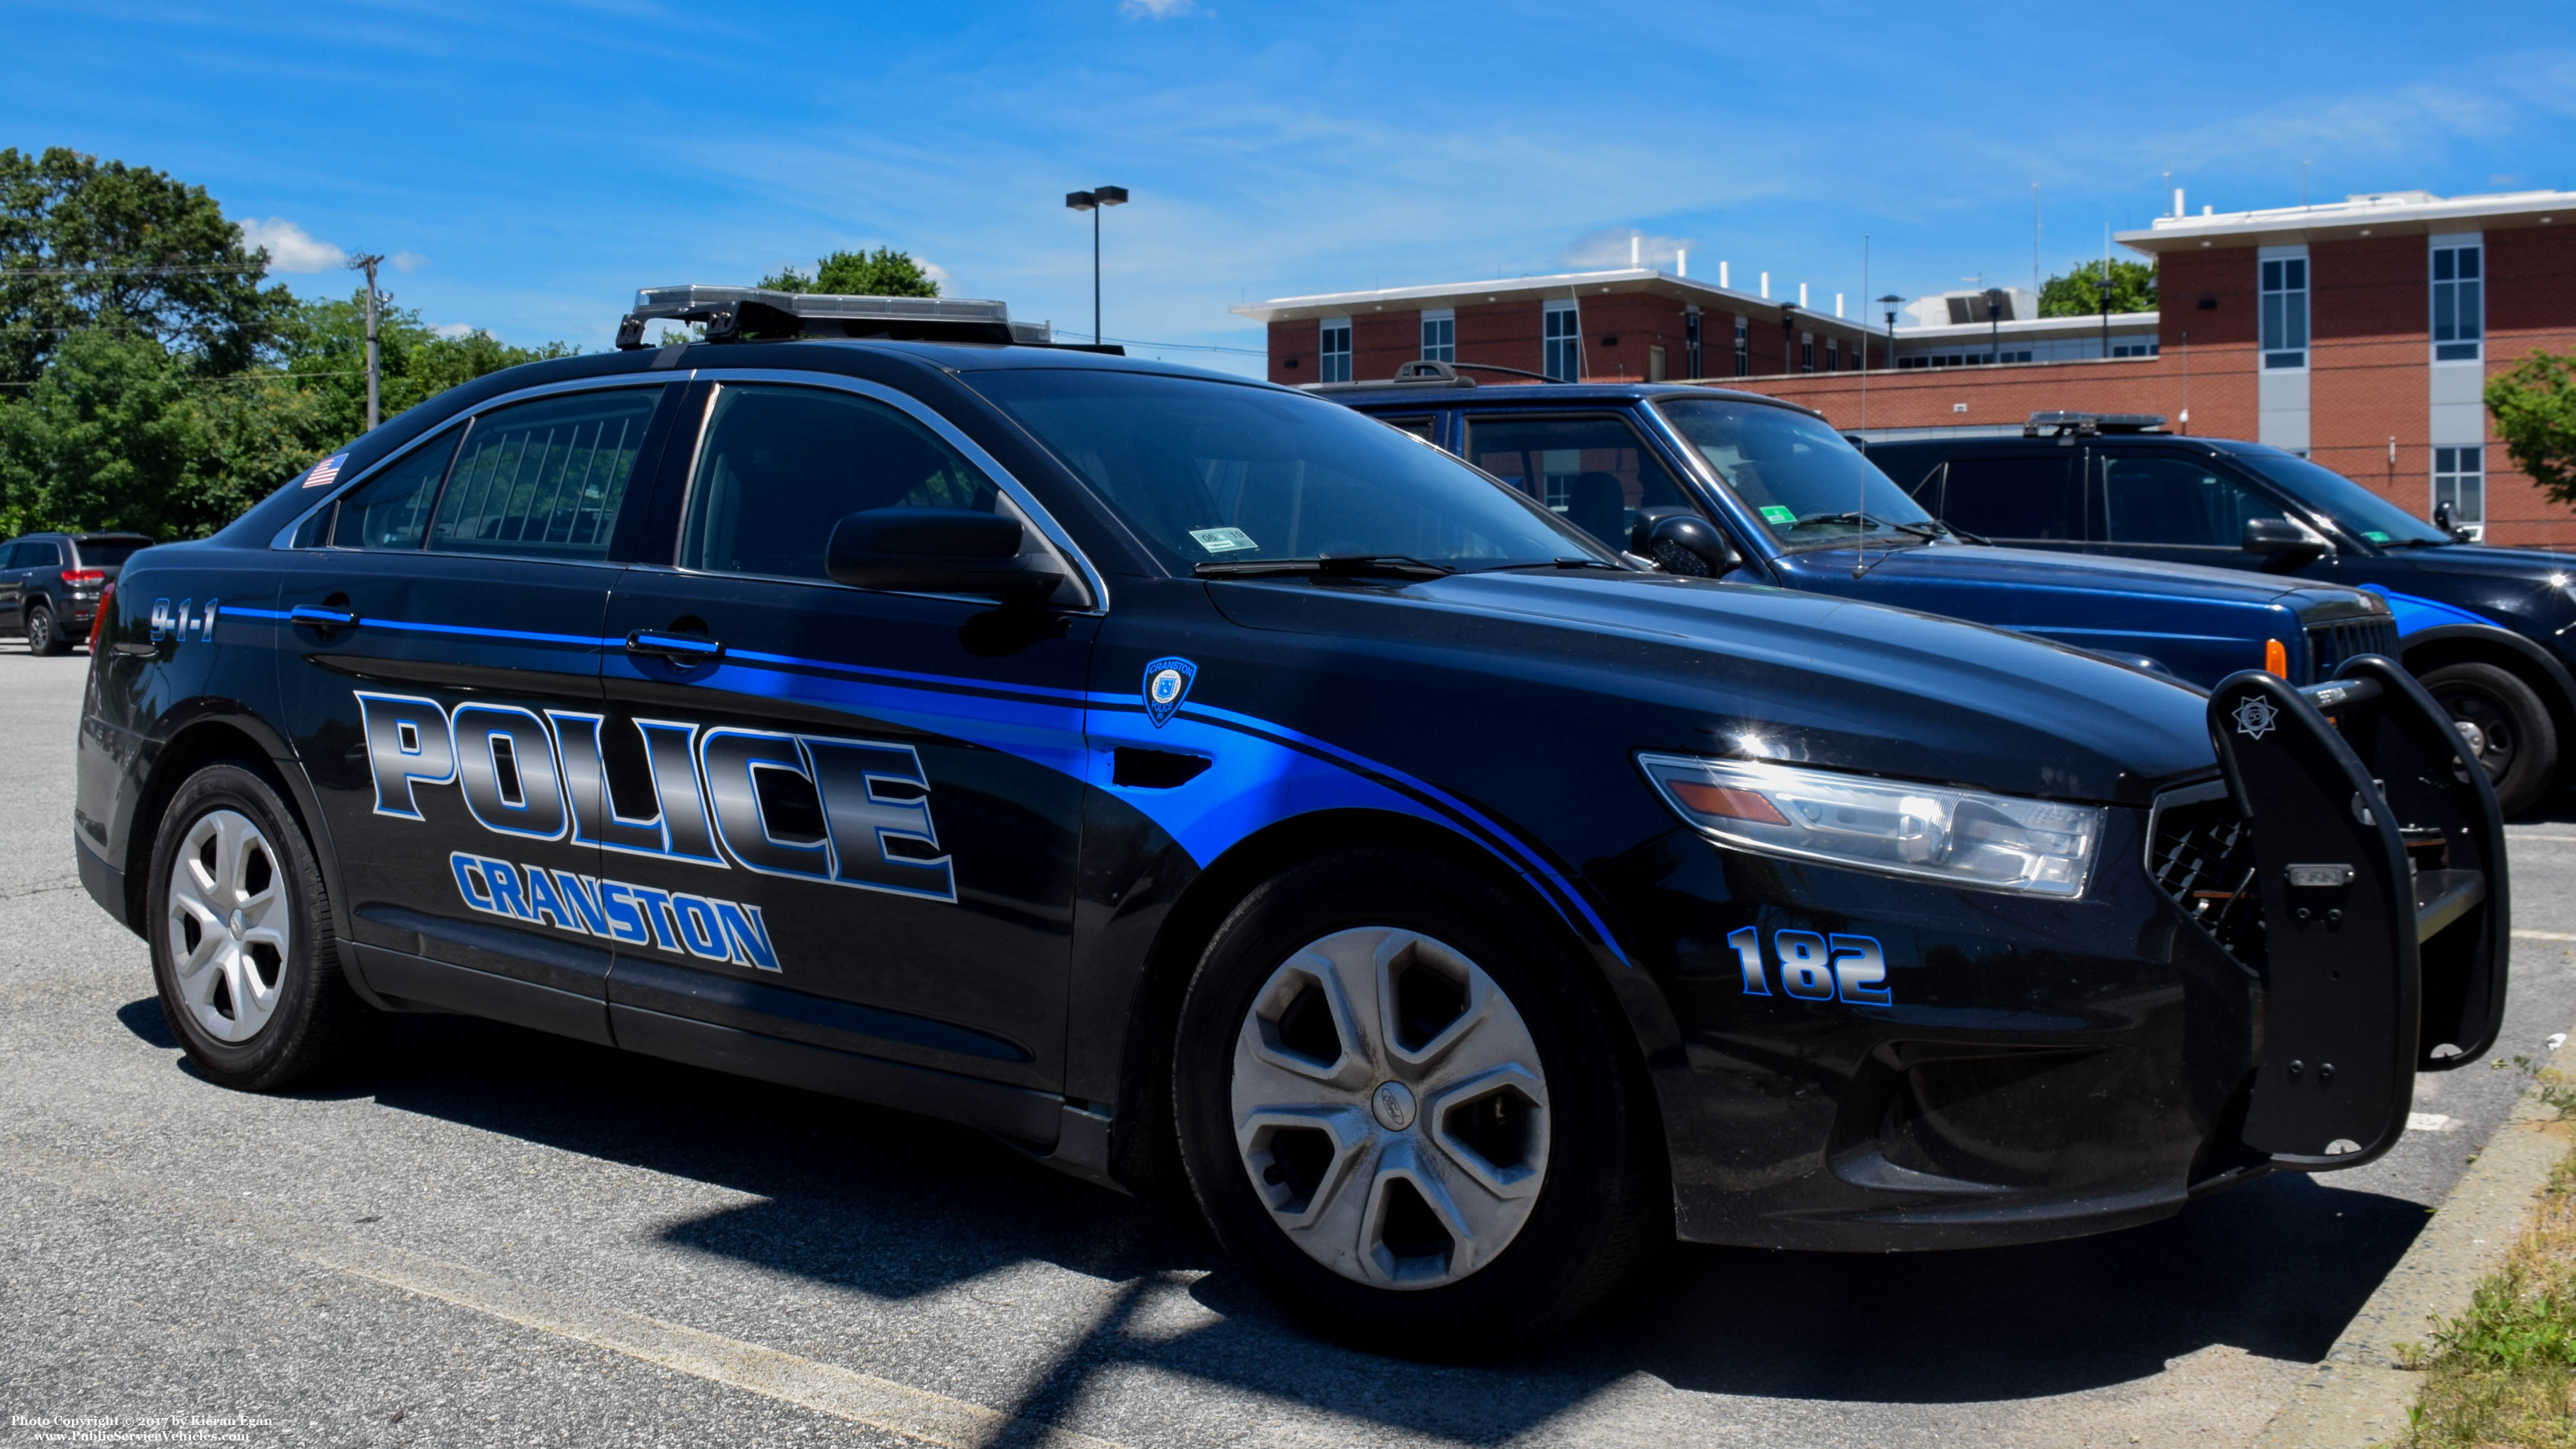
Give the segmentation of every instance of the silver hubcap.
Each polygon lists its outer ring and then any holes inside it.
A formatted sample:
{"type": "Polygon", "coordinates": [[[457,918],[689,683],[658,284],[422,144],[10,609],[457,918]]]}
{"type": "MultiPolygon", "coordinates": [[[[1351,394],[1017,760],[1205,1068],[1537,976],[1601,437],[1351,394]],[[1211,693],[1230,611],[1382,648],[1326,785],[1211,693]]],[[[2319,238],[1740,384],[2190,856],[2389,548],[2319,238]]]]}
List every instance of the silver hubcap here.
{"type": "Polygon", "coordinates": [[[2461,735],[2469,753],[2474,758],[2483,757],[2487,749],[2485,731],[2475,723],[2465,720],[2454,720],[2455,726],[2461,735]]]}
{"type": "Polygon", "coordinates": [[[247,816],[233,810],[217,810],[200,817],[187,831],[171,875],[165,925],[182,1005],[202,1030],[219,1040],[238,1043],[255,1035],[268,1023],[280,996],[283,966],[291,945],[289,906],[283,890],[281,866],[267,839],[247,816]]]}
{"type": "Polygon", "coordinates": [[[1265,983],[1238,1035],[1230,1091],[1239,1151],[1257,1193],[1299,1249],[1346,1278],[1382,1288],[1419,1289],[1460,1281],[1500,1254],[1522,1229],[1543,1185],[1549,1145],[1548,1090],[1535,1045],[1523,1018],[1486,973],[1453,948],[1416,932],[1378,926],[1334,933],[1295,952],[1265,983]]]}

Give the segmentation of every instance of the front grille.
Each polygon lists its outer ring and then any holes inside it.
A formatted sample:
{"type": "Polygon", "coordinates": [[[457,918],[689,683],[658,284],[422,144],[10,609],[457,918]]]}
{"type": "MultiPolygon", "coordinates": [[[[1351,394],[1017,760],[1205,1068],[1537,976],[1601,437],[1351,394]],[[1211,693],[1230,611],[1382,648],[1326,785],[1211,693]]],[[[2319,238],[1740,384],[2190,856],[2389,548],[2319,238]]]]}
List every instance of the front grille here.
{"type": "Polygon", "coordinates": [[[2256,892],[2252,829],[2220,785],[2187,792],[2176,803],[2160,803],[2152,819],[2148,859],[2149,875],[2235,959],[2259,971],[2265,959],[2261,904],[2256,892]]]}
{"type": "Polygon", "coordinates": [[[2305,631],[2313,664],[2312,682],[2330,679],[2344,661],[2363,654],[2380,654],[2395,658],[2398,647],[2398,632],[2392,619],[2384,616],[2371,616],[2311,625],[2305,631]]]}

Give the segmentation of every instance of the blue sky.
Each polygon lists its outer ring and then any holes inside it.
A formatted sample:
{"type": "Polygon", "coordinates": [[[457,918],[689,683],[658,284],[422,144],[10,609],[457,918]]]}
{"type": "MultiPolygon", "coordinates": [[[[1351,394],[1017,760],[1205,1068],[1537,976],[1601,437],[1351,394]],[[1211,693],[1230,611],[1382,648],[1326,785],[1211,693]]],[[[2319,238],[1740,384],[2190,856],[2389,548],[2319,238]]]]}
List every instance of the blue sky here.
{"type": "MultiPolygon", "coordinates": [[[[1264,297],[1623,264],[1631,231],[1655,253],[1686,244],[1693,275],[1772,273],[1775,287],[1860,297],[2032,279],[2032,182],[2039,186],[2042,273],[2101,252],[2103,228],[2141,226],[2183,185],[2193,209],[2287,205],[2311,197],[2418,187],[2445,194],[2576,185],[2576,7],[2559,4],[1637,6],[1253,4],[1243,0],[1074,0],[1046,5],[670,4],[625,0],[263,5],[0,1],[13,64],[0,97],[0,146],[67,145],[195,181],[310,266],[345,248],[398,255],[387,285],[432,323],[603,347],[637,284],[740,281],[839,247],[898,246],[939,268],[954,295],[1005,298],[1016,316],[1090,328],[1089,223],[1061,205],[1066,190],[1123,183],[1135,201],[1106,215],[1106,331],[1113,337],[1258,350],[1260,329],[1225,309],[1264,297]]],[[[1163,355],[1250,372],[1256,356],[1173,350],[1163,355]]],[[[344,288],[344,273],[287,274],[306,293],[344,288]]]]}

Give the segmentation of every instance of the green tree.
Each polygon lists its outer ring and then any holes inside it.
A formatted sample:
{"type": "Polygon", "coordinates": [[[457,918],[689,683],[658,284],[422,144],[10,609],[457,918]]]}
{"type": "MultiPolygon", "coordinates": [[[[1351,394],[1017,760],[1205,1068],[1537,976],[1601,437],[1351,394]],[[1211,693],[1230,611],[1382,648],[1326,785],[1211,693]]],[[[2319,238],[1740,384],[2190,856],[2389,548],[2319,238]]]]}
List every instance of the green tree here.
{"type": "MultiPolygon", "coordinates": [[[[2066,274],[2049,278],[2042,288],[2038,311],[2042,317],[2094,316],[2102,311],[2100,287],[2106,263],[2099,260],[2082,263],[2066,274]]],[[[2151,264],[2111,258],[2107,264],[2112,287],[2109,311],[2115,314],[2154,311],[2159,307],[2156,271],[2151,264]]]]}
{"type": "MultiPolygon", "coordinates": [[[[364,431],[365,334],[363,289],[354,289],[347,298],[303,302],[278,323],[273,351],[281,371],[296,387],[313,393],[323,421],[315,445],[325,450],[364,431]]],[[[535,347],[514,347],[481,330],[445,337],[427,327],[418,311],[395,306],[389,294],[381,294],[378,325],[382,411],[388,419],[461,383],[521,363],[569,355],[576,350],[558,341],[535,347]]]]}
{"type": "Polygon", "coordinates": [[[2576,352],[2562,355],[2534,349],[2508,372],[2486,383],[2484,399],[2513,464],[2534,480],[2553,501],[2576,508],[2576,352]]]}
{"type": "Polygon", "coordinates": [[[147,168],[130,167],[57,147],[36,154],[0,148],[0,384],[30,385],[66,338],[80,329],[108,328],[154,339],[209,374],[233,373],[251,365],[291,298],[283,287],[263,287],[266,253],[243,248],[239,229],[204,191],[147,168]]]}
{"type": "Polygon", "coordinates": [[[812,277],[792,266],[761,280],[761,287],[782,291],[872,296],[939,297],[939,285],[912,256],[882,246],[873,252],[837,251],[820,259],[812,277]]]}

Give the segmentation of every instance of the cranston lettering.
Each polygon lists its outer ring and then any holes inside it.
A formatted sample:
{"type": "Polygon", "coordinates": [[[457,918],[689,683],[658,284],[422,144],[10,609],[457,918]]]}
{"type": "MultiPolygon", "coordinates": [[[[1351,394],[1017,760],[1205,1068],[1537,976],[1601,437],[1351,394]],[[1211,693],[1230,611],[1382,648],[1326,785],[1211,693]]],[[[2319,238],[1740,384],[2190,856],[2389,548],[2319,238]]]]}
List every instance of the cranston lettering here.
{"type": "Polygon", "coordinates": [[[758,906],[692,893],[667,891],[457,851],[450,854],[451,871],[465,903],[471,910],[520,922],[547,925],[572,933],[776,972],[782,967],[758,906]]]}
{"type": "Polygon", "coordinates": [[[378,815],[420,822],[425,790],[454,788],[475,822],[499,835],[596,847],[613,852],[950,902],[957,900],[952,862],[940,845],[929,802],[930,784],[915,749],[905,745],[648,719],[633,720],[651,781],[653,809],[643,815],[622,812],[607,779],[603,715],[476,701],[449,708],[433,699],[356,690],[378,815]]]}

